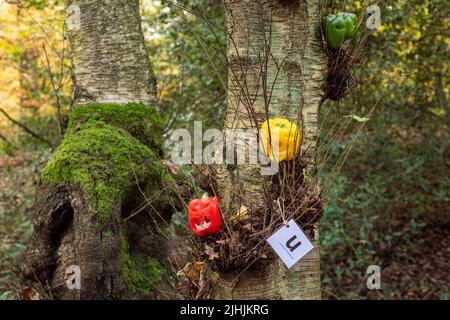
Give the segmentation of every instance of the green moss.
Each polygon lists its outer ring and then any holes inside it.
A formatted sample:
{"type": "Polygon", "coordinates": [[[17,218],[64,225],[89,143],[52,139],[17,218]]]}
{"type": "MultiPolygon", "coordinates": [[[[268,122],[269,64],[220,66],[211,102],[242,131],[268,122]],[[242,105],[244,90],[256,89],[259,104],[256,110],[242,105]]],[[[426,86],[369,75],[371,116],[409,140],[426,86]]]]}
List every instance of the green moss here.
{"type": "Polygon", "coordinates": [[[142,183],[149,180],[155,187],[162,186],[166,174],[163,166],[159,159],[161,151],[161,121],[158,117],[153,107],[137,104],[92,104],[94,105],[78,106],[70,115],[68,129],[64,140],[44,169],[41,176],[44,182],[79,184],[85,192],[93,213],[97,218],[100,225],[106,221],[111,211],[113,204],[127,194],[137,182],[142,183]]]}
{"type": "Polygon", "coordinates": [[[146,296],[150,295],[151,291],[158,285],[166,273],[166,272],[159,262],[159,261],[153,258],[145,257],[138,255],[132,255],[129,250],[128,243],[123,235],[121,235],[121,247],[122,269],[122,275],[125,282],[129,285],[131,285],[134,290],[143,294],[146,296]]]}
{"type": "Polygon", "coordinates": [[[165,269],[162,266],[159,262],[159,261],[154,258],[147,258],[145,265],[144,263],[145,268],[145,272],[149,275],[152,275],[146,277],[146,280],[149,285],[153,287],[158,284],[166,273],[165,269]]]}
{"type": "Polygon", "coordinates": [[[126,104],[109,104],[93,104],[78,106],[72,111],[70,115],[67,133],[72,133],[80,129],[80,126],[84,123],[95,121],[123,129],[146,145],[153,149],[154,148],[160,149],[162,145],[162,141],[163,123],[156,109],[152,106],[141,104],[132,103],[126,104]]]}

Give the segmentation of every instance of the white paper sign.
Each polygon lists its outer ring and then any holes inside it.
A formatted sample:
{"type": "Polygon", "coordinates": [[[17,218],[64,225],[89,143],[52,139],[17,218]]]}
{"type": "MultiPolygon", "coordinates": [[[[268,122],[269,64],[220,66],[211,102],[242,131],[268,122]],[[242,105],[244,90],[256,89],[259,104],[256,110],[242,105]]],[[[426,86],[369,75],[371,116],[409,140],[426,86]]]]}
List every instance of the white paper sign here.
{"type": "Polygon", "coordinates": [[[293,219],[288,221],[288,226],[284,226],[277,231],[267,239],[268,242],[285,264],[289,269],[298,261],[314,248],[313,244],[309,240],[304,233],[296,223],[293,219]]]}

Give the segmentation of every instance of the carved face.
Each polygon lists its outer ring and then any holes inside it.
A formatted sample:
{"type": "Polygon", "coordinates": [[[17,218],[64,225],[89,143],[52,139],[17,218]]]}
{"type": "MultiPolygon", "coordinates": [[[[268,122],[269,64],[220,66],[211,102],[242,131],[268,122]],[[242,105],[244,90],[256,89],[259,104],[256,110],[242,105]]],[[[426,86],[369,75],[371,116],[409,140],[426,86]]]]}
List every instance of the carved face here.
{"type": "Polygon", "coordinates": [[[222,223],[220,214],[219,203],[218,199],[214,197],[215,198],[209,198],[195,199],[190,202],[188,208],[188,217],[189,225],[191,229],[196,235],[201,236],[205,236],[216,233],[221,229],[222,223]]]}

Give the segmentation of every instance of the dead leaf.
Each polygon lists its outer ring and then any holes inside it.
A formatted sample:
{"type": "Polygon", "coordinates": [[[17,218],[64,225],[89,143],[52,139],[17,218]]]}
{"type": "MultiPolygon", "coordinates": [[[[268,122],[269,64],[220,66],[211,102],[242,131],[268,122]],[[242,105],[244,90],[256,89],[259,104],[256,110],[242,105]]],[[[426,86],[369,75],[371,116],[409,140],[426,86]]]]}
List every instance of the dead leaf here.
{"type": "Polygon", "coordinates": [[[202,271],[200,277],[199,284],[198,282],[199,290],[195,296],[195,300],[201,300],[208,299],[211,285],[211,281],[207,276],[206,271],[202,271]]]}
{"type": "Polygon", "coordinates": [[[208,256],[208,260],[214,260],[215,258],[219,258],[219,254],[218,253],[214,251],[214,249],[206,244],[205,245],[205,251],[204,251],[207,256],[208,256]]]}
{"type": "Polygon", "coordinates": [[[178,175],[178,174],[180,171],[180,167],[171,162],[167,160],[162,160],[161,162],[168,168],[172,175],[178,175]]]}
{"type": "Polygon", "coordinates": [[[26,286],[21,289],[21,299],[24,300],[32,300],[32,287],[30,286],[26,286]]]}
{"type": "Polygon", "coordinates": [[[184,279],[186,280],[181,281],[178,287],[177,286],[177,290],[184,298],[189,299],[193,299],[193,292],[192,294],[193,289],[192,286],[193,286],[191,281],[188,279],[184,279]]]}
{"type": "Polygon", "coordinates": [[[185,276],[189,278],[190,280],[195,281],[199,281],[201,272],[204,268],[206,263],[202,262],[198,262],[192,263],[193,262],[188,262],[183,268],[177,272],[177,276],[185,276]]]}
{"type": "Polygon", "coordinates": [[[237,213],[233,216],[230,219],[231,222],[234,223],[238,221],[246,219],[248,216],[248,209],[247,207],[242,205],[239,209],[237,213]]]}

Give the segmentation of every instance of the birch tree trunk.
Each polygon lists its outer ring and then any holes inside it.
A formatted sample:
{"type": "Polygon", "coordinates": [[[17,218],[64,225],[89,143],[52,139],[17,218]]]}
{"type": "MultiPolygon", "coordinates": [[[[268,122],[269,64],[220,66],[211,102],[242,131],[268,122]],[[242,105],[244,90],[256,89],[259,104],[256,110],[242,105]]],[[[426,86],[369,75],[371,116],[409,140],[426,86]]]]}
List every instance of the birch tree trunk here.
{"type": "MultiPolygon", "coordinates": [[[[228,104],[225,128],[243,129],[257,126],[255,119],[261,124],[266,118],[281,117],[302,125],[302,157],[307,163],[306,171],[310,179],[315,180],[315,161],[319,131],[318,118],[327,64],[326,56],[322,50],[320,20],[320,0],[225,0],[227,18],[228,40],[229,82],[228,104]],[[254,109],[256,117],[249,116],[248,109],[254,109]],[[268,106],[268,116],[264,113],[268,106]]],[[[231,299],[320,299],[319,233],[316,225],[313,238],[315,248],[289,271],[285,267],[279,259],[263,270],[253,270],[242,273],[232,272],[221,274],[214,289],[214,298],[231,299]]],[[[257,209],[267,205],[264,196],[264,186],[268,179],[261,176],[259,167],[254,165],[242,165],[240,166],[218,166],[218,185],[219,195],[222,199],[221,208],[229,214],[237,211],[240,204],[257,209]]]]}
{"type": "MultiPolygon", "coordinates": [[[[112,299],[150,296],[150,292],[164,273],[160,263],[164,255],[164,244],[157,236],[150,218],[145,212],[128,221],[124,221],[143,201],[140,195],[148,190],[161,188],[163,171],[159,158],[161,154],[160,140],[161,134],[155,106],[156,83],[145,48],[140,18],[138,0],[74,0],[69,3],[70,30],[69,34],[73,71],[73,90],[74,108],[69,117],[69,125],[63,142],[43,171],[36,195],[34,230],[26,255],[25,274],[33,281],[38,281],[52,299],[112,299]],[[75,286],[76,267],[80,272],[81,279],[80,288],[75,286]],[[72,286],[65,282],[73,278],[72,286]]],[[[165,206],[162,202],[158,209],[164,214],[165,206]]]]}
{"type": "Polygon", "coordinates": [[[145,47],[141,24],[139,9],[139,1],[85,0],[70,1],[72,6],[78,6],[80,9],[81,29],[73,27],[69,31],[70,43],[73,65],[73,80],[74,96],[76,104],[84,104],[92,102],[106,102],[125,103],[129,102],[154,103],[156,95],[156,81],[151,69],[149,59],[145,47]]]}

